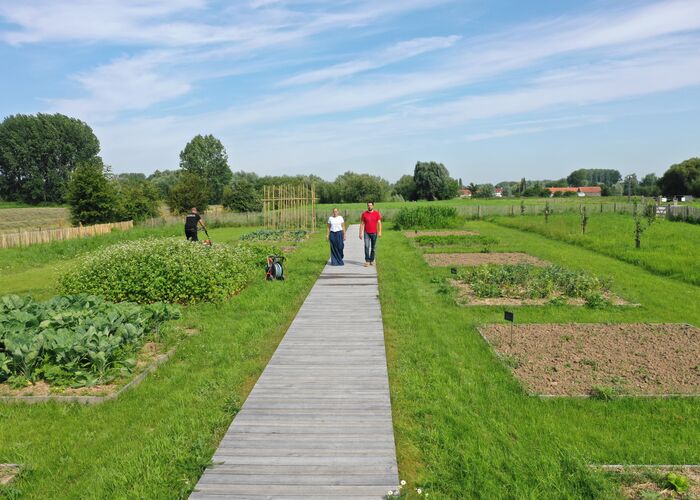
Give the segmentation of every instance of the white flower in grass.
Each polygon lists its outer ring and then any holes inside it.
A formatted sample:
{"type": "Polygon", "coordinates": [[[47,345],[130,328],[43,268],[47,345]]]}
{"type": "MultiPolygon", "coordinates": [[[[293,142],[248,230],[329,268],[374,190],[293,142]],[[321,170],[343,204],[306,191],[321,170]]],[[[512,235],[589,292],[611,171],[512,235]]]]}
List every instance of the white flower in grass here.
{"type": "Polygon", "coordinates": [[[406,481],[405,480],[401,480],[400,482],[401,486],[405,486],[406,485],[406,481]]]}
{"type": "Polygon", "coordinates": [[[422,495],[422,489],[420,488],[416,488],[416,491],[418,495],[422,495]]]}
{"type": "Polygon", "coordinates": [[[388,492],[388,496],[393,496],[394,493],[393,490],[389,490],[388,492]]]}

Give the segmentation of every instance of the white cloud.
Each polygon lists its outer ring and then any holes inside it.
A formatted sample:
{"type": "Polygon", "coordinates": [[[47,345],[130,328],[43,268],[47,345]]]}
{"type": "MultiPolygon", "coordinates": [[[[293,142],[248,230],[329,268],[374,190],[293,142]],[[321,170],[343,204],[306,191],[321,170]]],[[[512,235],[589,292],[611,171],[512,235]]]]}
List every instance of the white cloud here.
{"type": "Polygon", "coordinates": [[[347,77],[363,72],[379,68],[420,55],[429,52],[450,47],[456,43],[461,37],[456,35],[451,36],[418,38],[397,43],[379,52],[379,54],[362,59],[358,59],[338,64],[328,67],[299,74],[282,81],[281,86],[315,83],[347,77]]]}

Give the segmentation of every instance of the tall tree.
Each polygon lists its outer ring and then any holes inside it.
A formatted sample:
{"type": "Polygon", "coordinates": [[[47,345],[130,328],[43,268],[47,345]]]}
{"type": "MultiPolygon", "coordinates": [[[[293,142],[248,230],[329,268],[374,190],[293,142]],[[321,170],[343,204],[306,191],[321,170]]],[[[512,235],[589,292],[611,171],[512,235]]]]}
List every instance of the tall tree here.
{"type": "Polygon", "coordinates": [[[227,153],[222,143],[212,135],[197,135],[188,143],[180,154],[180,167],[185,171],[200,176],[205,182],[210,192],[209,203],[215,204],[222,202],[224,187],[231,182],[233,175],[229,167],[227,153]]]}
{"type": "Polygon", "coordinates": [[[65,201],[69,179],[71,174],[78,164],[95,160],[100,149],[99,141],[89,126],[82,121],[59,114],[39,114],[35,115],[15,115],[5,118],[0,125],[0,196],[8,199],[22,201],[32,204],[47,202],[61,203],[65,201]]]}
{"type": "Polygon", "coordinates": [[[342,202],[366,202],[371,200],[377,202],[387,200],[390,194],[391,187],[389,182],[381,177],[368,174],[360,174],[348,171],[337,177],[335,183],[339,190],[340,197],[342,202]]]}
{"type": "Polygon", "coordinates": [[[224,207],[230,210],[238,212],[257,212],[262,210],[262,199],[259,192],[256,190],[254,185],[248,180],[244,178],[234,180],[232,184],[224,189],[223,203],[224,207]]]}
{"type": "Polygon", "coordinates": [[[91,224],[111,222],[119,219],[118,200],[117,193],[107,177],[109,173],[100,160],[96,159],[79,164],[72,174],[67,191],[67,200],[70,206],[71,218],[74,224],[91,224]]]}
{"type": "Polygon", "coordinates": [[[689,194],[696,196],[700,196],[700,158],[694,157],[677,164],[672,165],[663,175],[659,181],[659,185],[664,195],[669,196],[673,196],[689,194]]]}
{"type": "Polygon", "coordinates": [[[147,178],[156,189],[158,192],[160,199],[165,200],[167,199],[171,188],[177,183],[181,170],[157,170],[147,178]]]}
{"type": "Polygon", "coordinates": [[[435,200],[449,199],[455,197],[458,191],[458,183],[450,177],[449,172],[443,164],[434,162],[417,162],[414,171],[414,180],[416,188],[416,195],[418,199],[435,200]]]}
{"type": "Polygon", "coordinates": [[[160,194],[156,187],[141,174],[121,174],[116,177],[113,183],[115,189],[118,195],[118,210],[123,219],[142,220],[159,216],[160,194]]]}
{"type": "Polygon", "coordinates": [[[402,197],[405,201],[412,201],[416,199],[416,188],[413,176],[409,175],[403,175],[394,185],[394,192],[402,197]]]}
{"type": "Polygon", "coordinates": [[[178,182],[171,188],[168,196],[167,203],[172,213],[181,214],[189,212],[191,208],[196,207],[200,212],[204,212],[208,207],[208,202],[210,195],[210,190],[203,178],[195,174],[188,172],[183,172],[179,177],[178,182]]]}

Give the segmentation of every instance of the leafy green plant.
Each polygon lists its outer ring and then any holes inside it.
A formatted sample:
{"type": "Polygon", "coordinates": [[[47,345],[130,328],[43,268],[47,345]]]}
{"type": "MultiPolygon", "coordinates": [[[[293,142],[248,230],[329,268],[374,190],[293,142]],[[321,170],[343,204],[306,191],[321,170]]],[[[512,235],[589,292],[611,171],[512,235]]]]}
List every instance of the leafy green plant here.
{"type": "Polygon", "coordinates": [[[270,229],[261,229],[244,234],[239,238],[244,241],[290,241],[299,242],[304,240],[308,237],[309,232],[305,230],[270,229]]]}
{"type": "Polygon", "coordinates": [[[397,229],[434,228],[447,228],[459,226],[460,221],[455,207],[427,205],[429,206],[404,207],[400,209],[395,219],[395,224],[397,229]]]}
{"type": "Polygon", "coordinates": [[[590,398],[606,401],[610,401],[615,397],[616,393],[615,389],[613,387],[596,385],[591,388],[590,393],[590,398]]]}
{"type": "Polygon", "coordinates": [[[112,301],[131,301],[141,303],[163,302],[180,303],[223,300],[239,292],[264,265],[267,254],[274,253],[271,248],[248,244],[228,245],[220,244],[210,247],[174,238],[161,238],[126,242],[110,246],[79,258],[77,265],[59,278],[59,285],[62,292],[70,294],[84,293],[100,295],[112,301]]]}
{"type": "Polygon", "coordinates": [[[141,306],[131,303],[114,304],[96,296],[60,296],[45,302],[37,302],[32,299],[12,295],[0,297],[0,382],[6,381],[14,388],[24,387],[38,380],[45,380],[58,385],[90,385],[111,380],[121,373],[129,373],[135,365],[134,356],[146,336],[162,322],[179,317],[180,313],[177,307],[164,304],[156,304],[141,306]]]}
{"type": "Polygon", "coordinates": [[[469,285],[476,296],[482,298],[503,297],[521,299],[555,299],[563,297],[570,298],[582,298],[586,300],[586,304],[596,308],[609,303],[604,294],[609,291],[609,286],[604,280],[580,271],[572,271],[559,266],[540,267],[529,264],[518,264],[516,265],[488,265],[476,266],[462,270],[457,279],[469,285]]]}
{"type": "Polygon", "coordinates": [[[683,475],[672,472],[669,472],[665,478],[665,482],[664,487],[670,488],[679,493],[684,493],[688,491],[689,487],[689,481],[687,477],[683,475]]]}

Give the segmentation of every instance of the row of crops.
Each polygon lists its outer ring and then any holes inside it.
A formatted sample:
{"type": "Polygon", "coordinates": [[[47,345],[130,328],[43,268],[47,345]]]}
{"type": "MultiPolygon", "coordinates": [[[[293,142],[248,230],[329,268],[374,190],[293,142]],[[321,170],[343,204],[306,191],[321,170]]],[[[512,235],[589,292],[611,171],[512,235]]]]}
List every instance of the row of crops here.
{"type": "Polygon", "coordinates": [[[220,244],[209,247],[177,238],[155,238],[124,242],[108,246],[81,257],[59,277],[58,290],[63,294],[45,302],[38,302],[26,297],[10,296],[0,297],[0,381],[16,390],[43,381],[54,387],[87,387],[108,383],[134,372],[140,350],[153,331],[164,322],[179,318],[181,305],[207,301],[223,301],[238,293],[257,275],[262,274],[267,255],[274,251],[267,241],[275,238],[253,238],[248,242],[231,245],[220,244]]]}

